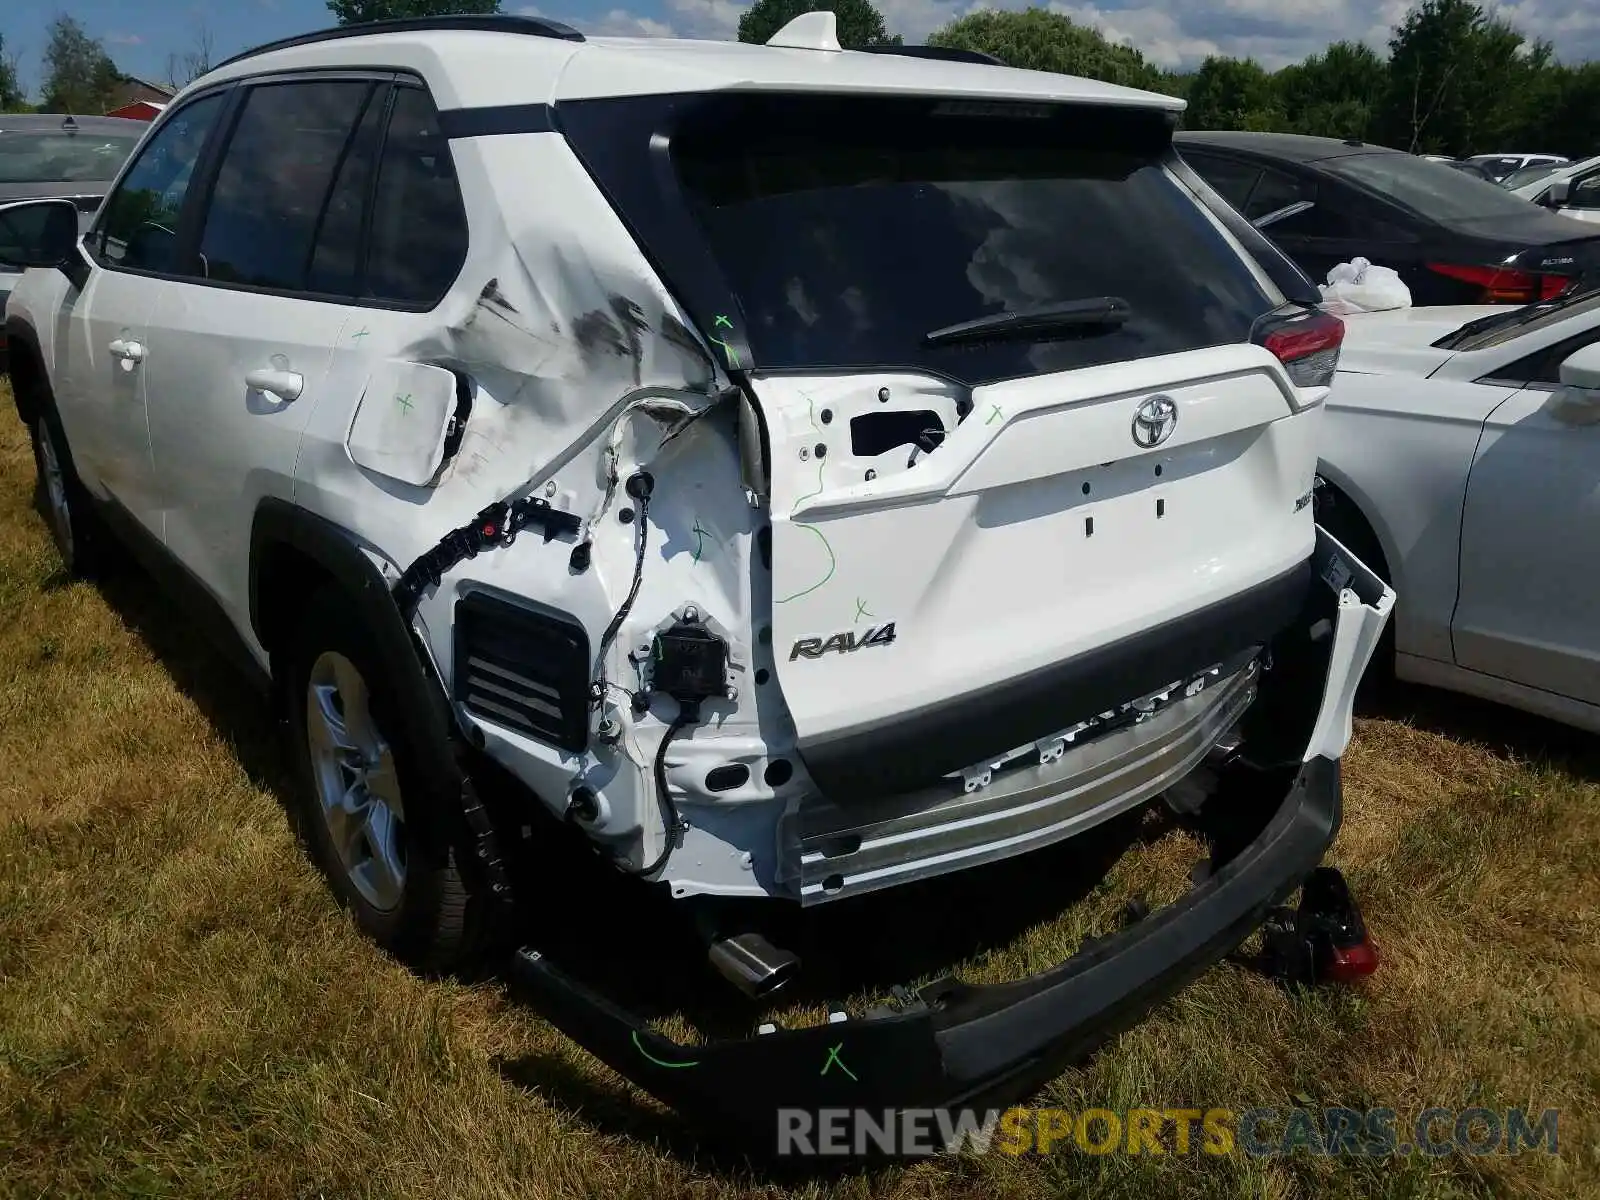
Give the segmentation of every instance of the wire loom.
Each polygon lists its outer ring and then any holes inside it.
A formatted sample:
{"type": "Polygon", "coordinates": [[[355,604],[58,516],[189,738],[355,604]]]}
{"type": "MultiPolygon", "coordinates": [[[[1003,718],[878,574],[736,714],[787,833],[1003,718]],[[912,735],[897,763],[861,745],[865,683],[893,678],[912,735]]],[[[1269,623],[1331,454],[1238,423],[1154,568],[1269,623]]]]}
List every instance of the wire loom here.
{"type": "Polygon", "coordinates": [[[485,551],[510,545],[521,530],[530,526],[541,528],[546,544],[560,534],[579,532],[582,523],[576,515],[556,509],[543,497],[525,497],[511,502],[499,501],[486,507],[469,523],[449,532],[432,548],[412,563],[392,588],[392,594],[408,624],[424,590],[439,584],[445,574],[457,565],[485,551]]]}

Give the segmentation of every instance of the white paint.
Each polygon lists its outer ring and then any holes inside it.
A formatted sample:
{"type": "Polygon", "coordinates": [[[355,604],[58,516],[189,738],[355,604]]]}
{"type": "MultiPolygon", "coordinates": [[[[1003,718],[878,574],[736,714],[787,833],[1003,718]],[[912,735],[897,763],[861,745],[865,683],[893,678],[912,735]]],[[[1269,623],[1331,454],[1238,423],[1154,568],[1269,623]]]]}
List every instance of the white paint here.
{"type": "Polygon", "coordinates": [[[442,464],[449,423],[456,406],[456,380],[450,371],[427,364],[392,360],[379,363],[362,394],[346,442],[352,460],[360,466],[405,483],[421,486],[430,482],[442,464]]]}

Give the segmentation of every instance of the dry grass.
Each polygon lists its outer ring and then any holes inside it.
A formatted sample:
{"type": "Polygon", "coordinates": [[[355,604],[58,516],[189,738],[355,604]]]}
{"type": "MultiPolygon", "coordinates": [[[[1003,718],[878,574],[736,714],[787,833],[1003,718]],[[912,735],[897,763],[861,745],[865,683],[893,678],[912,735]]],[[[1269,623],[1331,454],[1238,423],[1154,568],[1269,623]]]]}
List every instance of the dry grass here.
{"type": "MultiPolygon", "coordinates": [[[[1411,1114],[1431,1104],[1560,1107],[1562,1154],[1377,1161],[1223,1158],[990,1157],[797,1183],[695,1158],[690,1135],[491,984],[423,982],[358,938],[292,840],[279,799],[278,766],[258,709],[136,575],[102,589],[64,581],[31,500],[32,464],[20,425],[0,420],[0,1164],[0,1192],[17,1196],[722,1196],[1394,1195],[1435,1197],[1511,1193],[1557,1197],[1600,1193],[1595,1107],[1600,1097],[1600,756],[1581,740],[1495,710],[1412,695],[1422,712],[1363,719],[1347,761],[1347,819],[1334,858],[1352,874],[1387,965],[1364,991],[1293,997],[1237,966],[1220,966],[1049,1092],[1047,1102],[1071,1106],[1383,1105],[1411,1114]],[[526,1060],[519,1086],[499,1068],[503,1060],[526,1060]]],[[[1180,836],[1158,830],[1059,918],[1018,911],[1010,939],[965,964],[977,976],[1001,975],[1056,959],[1133,889],[1161,898],[1193,853],[1180,836]]]]}

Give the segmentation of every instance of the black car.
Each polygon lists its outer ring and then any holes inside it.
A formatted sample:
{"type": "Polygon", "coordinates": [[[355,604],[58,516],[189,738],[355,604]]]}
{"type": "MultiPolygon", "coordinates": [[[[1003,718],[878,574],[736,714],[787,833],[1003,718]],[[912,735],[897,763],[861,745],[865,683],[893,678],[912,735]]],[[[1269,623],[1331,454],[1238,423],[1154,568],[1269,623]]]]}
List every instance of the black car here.
{"type": "Polygon", "coordinates": [[[1323,283],[1331,267],[1359,256],[1396,270],[1409,288],[1414,304],[1525,303],[1551,298],[1600,268],[1600,225],[1590,229],[1462,171],[1411,154],[1358,141],[1283,134],[1236,132],[1181,132],[1173,139],[1179,152],[1192,168],[1315,280],[1323,283]]]}

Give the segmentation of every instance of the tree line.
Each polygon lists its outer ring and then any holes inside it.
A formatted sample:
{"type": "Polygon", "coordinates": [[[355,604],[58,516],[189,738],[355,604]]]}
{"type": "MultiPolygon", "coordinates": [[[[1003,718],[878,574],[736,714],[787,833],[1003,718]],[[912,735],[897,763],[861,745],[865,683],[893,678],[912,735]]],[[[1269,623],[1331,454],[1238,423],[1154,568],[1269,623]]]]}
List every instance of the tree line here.
{"type": "MultiPolygon", "coordinates": [[[[1548,41],[1527,39],[1509,21],[1474,0],[1421,0],[1393,27],[1385,56],[1358,42],[1337,42],[1297,63],[1271,72],[1253,60],[1212,56],[1191,71],[1168,71],[1149,61],[1141,52],[1045,8],[977,12],[950,22],[929,36],[930,45],[983,51],[1012,66],[1065,73],[1182,96],[1188,101],[1185,128],[1279,131],[1368,140],[1423,153],[1463,155],[1506,149],[1552,152],[1580,158],[1600,153],[1600,63],[1562,64],[1548,41]]],[[[41,111],[98,112],[121,76],[103,45],[68,15],[53,21],[42,63],[41,111]]],[[[793,17],[819,8],[836,12],[841,44],[849,48],[900,43],[870,0],[758,0],[741,15],[737,34],[743,42],[764,42],[793,17]]],[[[500,0],[326,0],[333,17],[342,24],[385,18],[500,11],[500,0]]],[[[202,28],[194,49],[168,58],[168,81],[178,87],[210,68],[212,38],[202,28]]],[[[16,57],[7,54],[0,30],[0,110],[29,107],[19,85],[16,57]]]]}

